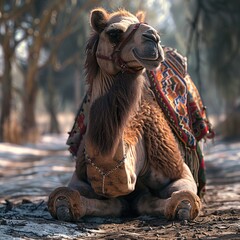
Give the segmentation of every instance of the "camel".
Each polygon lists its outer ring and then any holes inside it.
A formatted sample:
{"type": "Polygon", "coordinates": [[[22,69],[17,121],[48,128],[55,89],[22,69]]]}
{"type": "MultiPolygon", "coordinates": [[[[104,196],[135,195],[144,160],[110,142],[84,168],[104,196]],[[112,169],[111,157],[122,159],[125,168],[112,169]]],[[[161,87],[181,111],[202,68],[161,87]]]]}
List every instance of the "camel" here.
{"type": "MultiPolygon", "coordinates": [[[[187,149],[179,138],[163,110],[158,104],[156,95],[151,88],[147,71],[160,71],[165,59],[165,50],[160,44],[160,36],[154,28],[144,22],[145,15],[142,11],[134,15],[124,9],[111,13],[102,8],[95,8],[90,15],[90,23],[93,31],[86,48],[86,61],[85,65],[88,90],[84,103],[87,108],[84,115],[79,115],[82,122],[79,123],[81,142],[76,146],[76,167],[68,186],[55,189],[49,196],[48,209],[54,218],[65,221],[77,221],[85,216],[107,216],[116,217],[130,215],[149,215],[158,216],[163,215],[168,219],[192,220],[198,216],[201,209],[201,200],[198,194],[198,184],[195,179],[193,172],[187,160],[187,149]]],[[[178,91],[183,93],[183,88],[179,87],[178,91]]]]}

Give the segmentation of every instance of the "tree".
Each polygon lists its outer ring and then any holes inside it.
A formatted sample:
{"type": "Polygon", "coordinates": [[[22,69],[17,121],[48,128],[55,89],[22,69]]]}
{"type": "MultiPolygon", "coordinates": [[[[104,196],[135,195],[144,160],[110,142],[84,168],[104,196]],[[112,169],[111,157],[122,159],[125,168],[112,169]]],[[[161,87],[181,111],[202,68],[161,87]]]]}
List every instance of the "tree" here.
{"type": "Polygon", "coordinates": [[[60,1],[56,0],[50,3],[42,12],[41,17],[34,19],[33,24],[33,28],[32,43],[29,48],[27,68],[24,84],[24,91],[25,91],[23,99],[23,116],[22,121],[23,133],[24,141],[35,141],[37,136],[37,131],[38,133],[37,126],[35,116],[35,109],[36,101],[38,86],[36,77],[38,73],[40,52],[42,48],[45,43],[46,39],[45,39],[51,29],[51,19],[54,13],[55,14],[64,6],[65,0],[60,1]]]}
{"type": "Polygon", "coordinates": [[[0,126],[0,140],[3,141],[5,136],[4,131],[9,132],[9,130],[4,129],[7,123],[11,122],[10,118],[12,97],[11,65],[14,57],[16,58],[16,48],[19,43],[24,40],[27,44],[28,58],[23,60],[20,65],[24,76],[24,82],[22,90],[22,104],[21,123],[17,125],[21,126],[21,137],[24,142],[35,141],[38,135],[35,112],[37,95],[39,87],[40,73],[45,67],[48,73],[46,81],[49,96],[46,107],[51,117],[51,131],[59,132],[54,102],[56,91],[53,91],[53,83],[56,72],[64,71],[67,66],[72,65],[79,66],[78,62],[81,57],[78,51],[83,51],[85,43],[76,50],[73,46],[64,57],[60,54],[64,51],[63,44],[73,39],[77,39],[84,21],[81,20],[84,10],[91,8],[96,1],[78,1],[56,0],[51,1],[41,0],[23,0],[19,1],[15,0],[10,1],[1,1],[0,6],[1,21],[0,36],[4,54],[4,73],[1,78],[2,92],[2,106],[0,126]],[[48,52],[46,62],[40,64],[42,60],[41,54],[44,49],[48,52]],[[19,39],[19,35],[23,36],[19,39]]]}
{"type": "Polygon", "coordinates": [[[12,78],[11,73],[12,67],[12,63],[14,56],[15,50],[19,43],[25,39],[28,35],[24,28],[22,28],[21,23],[25,18],[24,13],[30,8],[30,4],[29,0],[26,4],[18,4],[14,1],[0,1],[0,12],[1,16],[0,21],[0,43],[2,47],[3,51],[4,66],[3,69],[3,75],[1,79],[2,91],[1,111],[0,126],[0,141],[3,141],[10,127],[12,102],[12,78]],[[20,38],[17,38],[16,34],[19,29],[23,30],[20,38]]]}

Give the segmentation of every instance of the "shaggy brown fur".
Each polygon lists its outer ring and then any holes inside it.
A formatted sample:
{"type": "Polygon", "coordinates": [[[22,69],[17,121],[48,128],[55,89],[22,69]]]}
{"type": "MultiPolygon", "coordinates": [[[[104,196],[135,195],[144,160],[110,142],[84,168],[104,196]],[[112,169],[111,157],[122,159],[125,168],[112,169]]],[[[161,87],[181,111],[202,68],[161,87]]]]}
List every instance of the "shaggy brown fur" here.
{"type": "Polygon", "coordinates": [[[112,85],[109,90],[105,95],[101,96],[94,101],[91,107],[89,115],[89,125],[90,127],[88,132],[89,140],[98,148],[102,155],[111,154],[116,148],[122,135],[124,126],[125,124],[131,116],[133,111],[137,109],[137,103],[139,102],[141,94],[141,90],[143,83],[143,77],[136,73],[135,74],[124,72],[126,73],[121,73],[114,77],[112,85]]]}
{"type": "Polygon", "coordinates": [[[148,92],[145,87],[144,97],[140,105],[140,109],[136,114],[131,120],[124,132],[124,140],[129,144],[136,145],[137,141],[142,134],[145,140],[146,148],[146,152],[147,160],[152,166],[159,168],[159,171],[163,172],[165,176],[171,179],[177,179],[181,177],[183,169],[183,158],[178,147],[178,144],[168,123],[165,118],[164,114],[159,107],[157,103],[152,97],[148,88],[148,92]]]}

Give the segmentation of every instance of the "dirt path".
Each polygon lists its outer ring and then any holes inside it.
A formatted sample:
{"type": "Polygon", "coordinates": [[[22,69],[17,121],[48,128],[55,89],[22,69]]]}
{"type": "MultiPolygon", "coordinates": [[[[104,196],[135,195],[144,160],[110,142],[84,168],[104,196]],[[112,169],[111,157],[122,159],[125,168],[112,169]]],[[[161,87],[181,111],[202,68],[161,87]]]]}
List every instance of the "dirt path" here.
{"type": "Polygon", "coordinates": [[[68,157],[64,143],[65,136],[53,138],[55,137],[44,138],[42,142],[36,146],[28,146],[20,148],[16,146],[0,144],[0,183],[1,187],[0,198],[0,240],[17,239],[122,239],[217,239],[240,239],[240,142],[230,143],[217,142],[216,144],[209,146],[206,152],[206,160],[208,181],[207,194],[204,200],[204,207],[200,216],[194,221],[189,222],[187,221],[167,221],[162,217],[151,217],[145,216],[137,218],[126,219],[122,218],[85,218],[77,223],[68,223],[56,221],[52,219],[47,210],[46,203],[48,193],[57,186],[64,185],[70,177],[74,164],[68,157]],[[56,142],[55,146],[49,145],[48,142],[56,142]]]}

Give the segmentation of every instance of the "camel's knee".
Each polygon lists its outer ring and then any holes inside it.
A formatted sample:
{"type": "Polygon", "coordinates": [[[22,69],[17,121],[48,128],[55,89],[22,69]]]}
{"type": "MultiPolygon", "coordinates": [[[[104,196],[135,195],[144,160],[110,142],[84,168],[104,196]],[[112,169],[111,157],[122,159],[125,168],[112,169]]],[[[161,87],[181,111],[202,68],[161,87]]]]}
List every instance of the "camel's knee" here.
{"type": "Polygon", "coordinates": [[[167,203],[165,207],[165,211],[164,214],[167,219],[172,219],[177,218],[181,220],[191,220],[195,219],[198,215],[201,209],[201,201],[199,197],[193,192],[186,190],[182,190],[173,193],[170,199],[167,203]]]}
{"type": "Polygon", "coordinates": [[[65,187],[60,187],[56,189],[49,195],[48,205],[48,209],[51,215],[55,218],[59,220],[66,221],[77,221],[87,213],[86,200],[86,198],[82,197],[81,196],[78,191],[65,187]]]}

